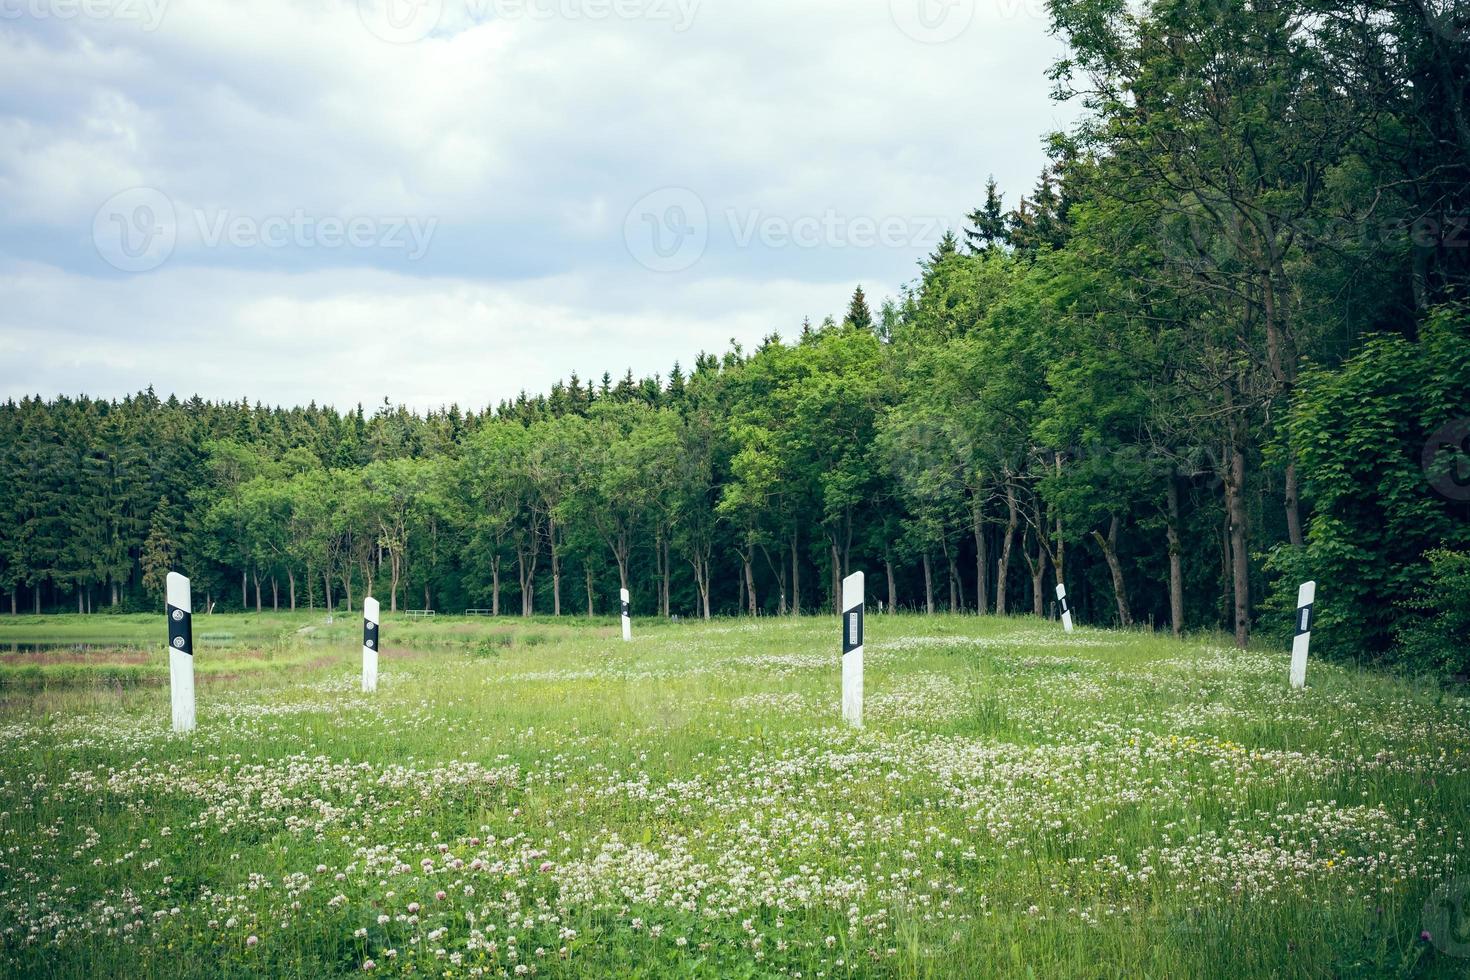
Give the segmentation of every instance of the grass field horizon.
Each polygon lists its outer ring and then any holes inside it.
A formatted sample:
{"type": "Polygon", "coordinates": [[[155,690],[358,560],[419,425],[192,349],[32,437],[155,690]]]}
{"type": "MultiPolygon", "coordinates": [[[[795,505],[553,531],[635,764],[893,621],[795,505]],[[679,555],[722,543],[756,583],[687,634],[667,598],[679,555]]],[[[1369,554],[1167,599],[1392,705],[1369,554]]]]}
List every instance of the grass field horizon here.
{"type": "Polygon", "coordinates": [[[1223,639],[1078,629],[1030,617],[869,616],[864,729],[840,724],[836,616],[635,623],[634,642],[621,643],[616,620],[385,616],[379,692],[359,693],[359,615],[314,612],[196,616],[199,729],[171,733],[160,615],[0,617],[0,972],[26,976],[317,976],[367,972],[445,976],[1464,976],[1469,948],[1456,916],[1469,891],[1470,700],[1443,687],[1313,660],[1304,692],[1289,689],[1285,649],[1228,650],[1223,639]]]}

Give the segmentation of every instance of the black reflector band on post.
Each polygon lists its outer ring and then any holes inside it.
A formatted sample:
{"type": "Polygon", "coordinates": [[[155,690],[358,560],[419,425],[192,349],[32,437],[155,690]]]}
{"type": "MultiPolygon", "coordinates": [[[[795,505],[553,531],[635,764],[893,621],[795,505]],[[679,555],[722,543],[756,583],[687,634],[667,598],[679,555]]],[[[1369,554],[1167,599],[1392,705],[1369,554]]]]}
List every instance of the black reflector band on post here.
{"type": "Polygon", "coordinates": [[[864,608],[861,604],[843,613],[843,643],[842,652],[845,654],[863,645],[863,622],[864,608]]]}
{"type": "Polygon", "coordinates": [[[1302,635],[1310,632],[1312,624],[1312,615],[1313,605],[1309,604],[1299,608],[1296,635],[1302,635]]]}
{"type": "Polygon", "coordinates": [[[370,649],[377,649],[378,633],[378,624],[368,620],[364,620],[364,624],[363,645],[370,649]]]}
{"type": "Polygon", "coordinates": [[[174,606],[167,605],[167,616],[169,632],[169,648],[188,654],[193,656],[192,639],[191,612],[174,606]]]}
{"type": "Polygon", "coordinates": [[[630,617],[630,603],[624,600],[621,604],[621,615],[624,617],[630,617]]]}

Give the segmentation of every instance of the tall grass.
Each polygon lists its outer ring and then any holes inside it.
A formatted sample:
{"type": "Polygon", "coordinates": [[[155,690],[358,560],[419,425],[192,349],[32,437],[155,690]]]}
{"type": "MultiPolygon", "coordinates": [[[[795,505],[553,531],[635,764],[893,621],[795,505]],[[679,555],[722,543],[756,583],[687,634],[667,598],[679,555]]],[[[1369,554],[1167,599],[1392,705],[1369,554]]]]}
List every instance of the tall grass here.
{"type": "MultiPolygon", "coordinates": [[[[616,620],[385,619],[379,693],[358,692],[357,618],[281,615],[196,617],[196,630],[223,636],[198,652],[200,729],[185,737],[169,733],[161,617],[104,617],[120,649],[151,649],[146,663],[110,663],[104,655],[0,669],[0,972],[32,976],[321,976],[364,972],[447,975],[844,976],[1465,976],[1470,948],[1443,908],[1470,896],[1470,704],[1440,687],[1313,663],[1305,692],[1287,689],[1285,651],[1233,652],[1212,641],[1081,630],[1070,636],[1037,619],[893,616],[870,618],[865,729],[839,724],[836,618],[636,624],[634,643],[621,643],[616,620]]],[[[99,616],[0,621],[0,641],[98,639],[99,616]]]]}

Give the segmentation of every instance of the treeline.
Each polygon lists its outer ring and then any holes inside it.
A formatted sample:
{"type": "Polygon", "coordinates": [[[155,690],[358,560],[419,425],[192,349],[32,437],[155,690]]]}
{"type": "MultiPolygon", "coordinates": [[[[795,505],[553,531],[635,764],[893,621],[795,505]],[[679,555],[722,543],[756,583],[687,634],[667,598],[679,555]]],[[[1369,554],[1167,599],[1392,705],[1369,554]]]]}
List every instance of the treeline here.
{"type": "Polygon", "coordinates": [[[1060,96],[1085,100],[1084,123],[1052,138],[1052,164],[1011,208],[993,182],[965,225],[923,262],[918,277],[875,313],[859,288],[845,315],[650,378],[567,382],[480,413],[293,409],[156,398],[25,400],[0,409],[0,581],[15,608],[156,607],[166,570],[181,567],[216,607],[352,607],[369,591],[396,608],[489,608],[498,613],[609,613],[623,584],[641,615],[783,614],[832,608],[842,575],[866,568],[872,597],[891,607],[1046,614],[1058,580],[1085,621],[1228,630],[1242,646],[1258,626],[1288,633],[1297,582],[1319,580],[1315,650],[1454,673],[1467,670],[1462,631],[1470,624],[1470,315],[1465,306],[1470,278],[1470,26],[1410,0],[1369,4],[1169,2],[1139,8],[1096,0],[1053,0],[1054,25],[1071,49],[1054,73],[1060,96]]]}

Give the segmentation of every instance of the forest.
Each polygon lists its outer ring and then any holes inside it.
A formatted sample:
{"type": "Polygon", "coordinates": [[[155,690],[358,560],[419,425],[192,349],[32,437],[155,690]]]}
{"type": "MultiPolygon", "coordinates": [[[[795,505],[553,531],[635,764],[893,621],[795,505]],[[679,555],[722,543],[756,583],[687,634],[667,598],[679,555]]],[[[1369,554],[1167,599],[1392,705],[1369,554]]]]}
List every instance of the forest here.
{"type": "Polygon", "coordinates": [[[121,399],[32,396],[0,406],[0,580],[9,613],[159,609],[165,573],[183,570],[208,609],[355,608],[371,593],[389,608],[522,615],[608,615],[624,585],[639,616],[790,615],[831,610],[845,573],[866,570],[871,604],[924,611],[1049,614],[1058,581],[1082,622],[1270,640],[1290,634],[1297,584],[1318,580],[1314,650],[1346,660],[1457,676],[1470,665],[1470,152],[1470,21],[1462,8],[1410,0],[1340,3],[1159,2],[1140,9],[1110,0],[1053,0],[1053,27],[1069,50],[1052,72],[1057,95],[1086,107],[1076,129],[1048,136],[1049,164],[1031,189],[1003,193],[977,160],[977,206],[876,309],[859,286],[841,317],[779,325],[753,350],[734,343],[648,378],[577,378],[482,409],[283,407],[142,392],[121,399]]]}

